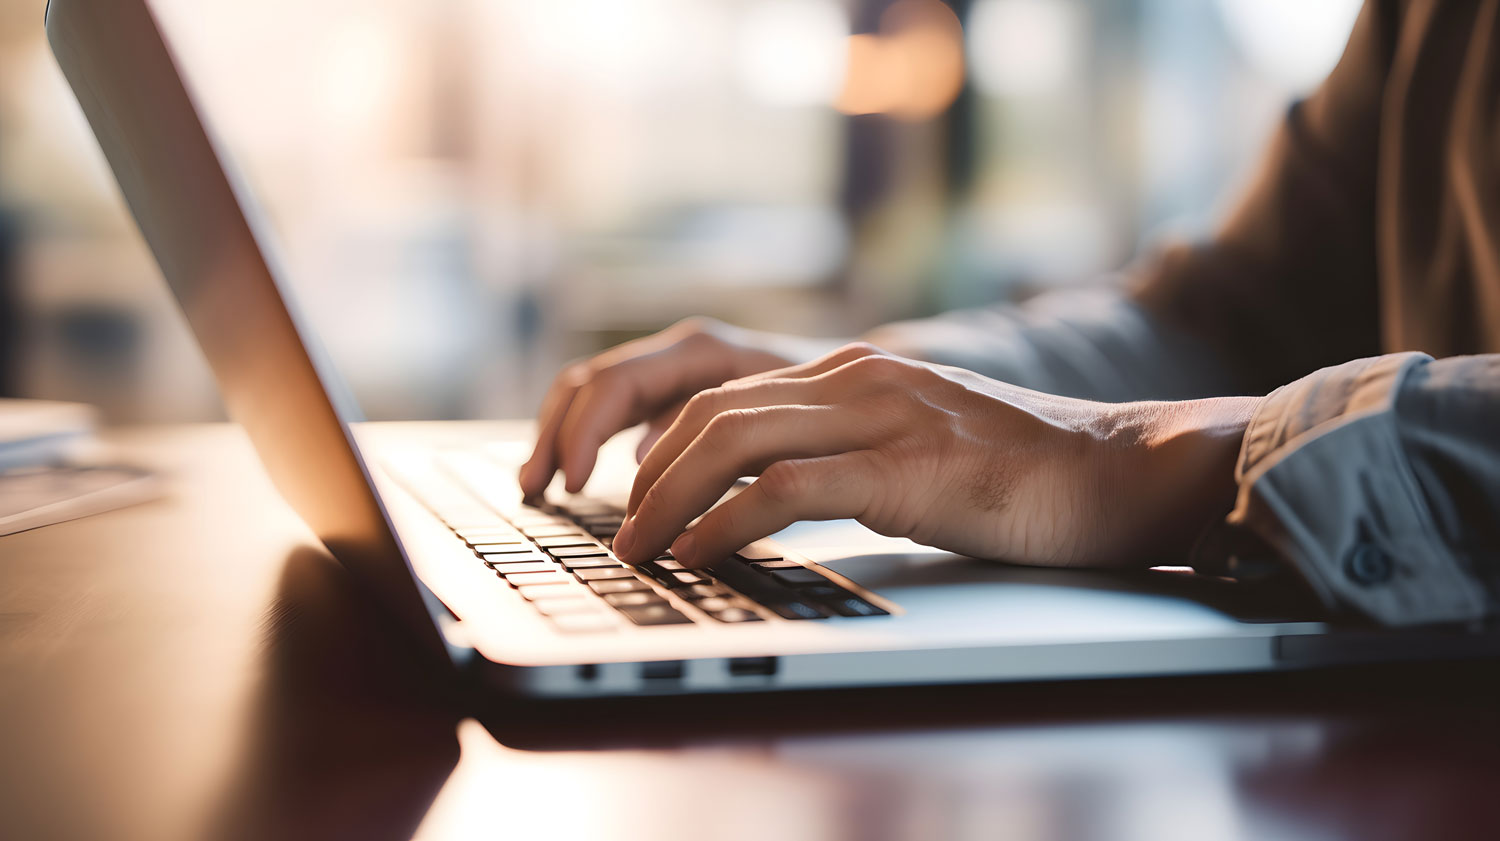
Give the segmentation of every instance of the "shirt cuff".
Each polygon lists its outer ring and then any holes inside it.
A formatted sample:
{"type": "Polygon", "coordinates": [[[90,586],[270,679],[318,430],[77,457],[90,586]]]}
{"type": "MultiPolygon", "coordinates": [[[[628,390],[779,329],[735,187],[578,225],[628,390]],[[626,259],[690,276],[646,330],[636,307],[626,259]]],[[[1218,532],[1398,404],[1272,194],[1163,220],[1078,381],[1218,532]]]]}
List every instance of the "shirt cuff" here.
{"type": "Polygon", "coordinates": [[[1362,614],[1388,626],[1468,621],[1483,618],[1486,608],[1481,585],[1465,569],[1439,535],[1401,443],[1394,406],[1402,382],[1409,372],[1432,361],[1422,353],[1403,353],[1355,361],[1319,371],[1273,392],[1261,405],[1247,429],[1236,470],[1239,491],[1236,505],[1225,524],[1249,539],[1238,543],[1265,547],[1292,563],[1328,607],[1362,614]]]}

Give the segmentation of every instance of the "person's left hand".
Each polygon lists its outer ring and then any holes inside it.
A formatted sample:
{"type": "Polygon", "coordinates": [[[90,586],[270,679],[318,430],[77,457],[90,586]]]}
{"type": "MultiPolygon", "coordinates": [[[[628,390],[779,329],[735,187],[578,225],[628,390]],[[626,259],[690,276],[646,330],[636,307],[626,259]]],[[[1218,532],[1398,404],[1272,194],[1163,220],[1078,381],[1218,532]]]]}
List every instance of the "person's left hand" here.
{"type": "Polygon", "coordinates": [[[851,345],[812,362],[727,383],[696,395],[642,462],[630,498],[627,521],[614,541],[615,552],[629,564],[651,560],[668,547],[684,567],[705,567],[798,520],[853,518],[875,531],[971,556],[1047,565],[1118,565],[1181,558],[1202,526],[1228,511],[1234,498],[1234,458],[1258,398],[1228,398],[1170,403],[1107,404],[1052,396],[1000,383],[967,371],[892,357],[868,345],[851,345]],[[709,511],[740,476],[759,476],[748,488],[709,511]]]}

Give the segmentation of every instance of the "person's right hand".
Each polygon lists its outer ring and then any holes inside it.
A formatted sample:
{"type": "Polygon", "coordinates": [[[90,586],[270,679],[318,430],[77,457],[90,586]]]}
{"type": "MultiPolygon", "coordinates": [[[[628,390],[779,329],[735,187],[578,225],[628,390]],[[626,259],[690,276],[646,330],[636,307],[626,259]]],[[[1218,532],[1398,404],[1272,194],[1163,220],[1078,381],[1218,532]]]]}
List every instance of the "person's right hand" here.
{"type": "Polygon", "coordinates": [[[709,319],[684,320],[657,334],[620,345],[591,358],[569,365],[558,375],[541,405],[536,447],[519,474],[522,490],[529,498],[542,494],[559,468],[563,472],[568,493],[580,491],[593,471],[599,449],[610,436],[645,420],[649,427],[636,453],[639,461],[672,422],[686,401],[699,392],[736,379],[810,360],[826,350],[824,343],[742,329],[709,319]]]}

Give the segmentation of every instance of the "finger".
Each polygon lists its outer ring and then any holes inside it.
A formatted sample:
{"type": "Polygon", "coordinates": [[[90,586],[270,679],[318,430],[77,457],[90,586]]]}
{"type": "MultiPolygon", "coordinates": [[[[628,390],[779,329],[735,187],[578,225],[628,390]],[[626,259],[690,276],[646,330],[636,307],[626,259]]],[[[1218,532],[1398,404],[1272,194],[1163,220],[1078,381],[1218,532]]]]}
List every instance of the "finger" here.
{"type": "Polygon", "coordinates": [[[714,418],[727,411],[775,406],[820,405],[826,402],[822,399],[823,383],[810,379],[777,380],[738,382],[733,385],[701,392],[688,401],[682,412],[651,449],[639,466],[627,506],[627,515],[633,515],[644,494],[693,441],[704,431],[714,418]]]}
{"type": "Polygon", "coordinates": [[[777,532],[798,521],[861,518],[868,509],[877,490],[878,479],[870,450],[858,450],[825,457],[781,461],[769,466],[759,478],[741,493],[705,514],[698,524],[671,543],[672,554],[684,567],[699,568],[718,563],[754,541],[777,532]]]}
{"type": "MultiPolygon", "coordinates": [[[[783,379],[744,379],[694,395],[674,423],[650,451],[640,465],[627,506],[627,515],[633,515],[645,492],[697,437],[718,414],[727,411],[782,405],[826,405],[849,402],[863,395],[889,386],[890,372],[883,367],[878,371],[871,370],[877,359],[865,359],[874,355],[864,352],[869,346],[846,347],[847,355],[832,354],[822,363],[835,366],[810,377],[783,379]]],[[[877,417],[853,413],[847,416],[850,423],[868,426],[877,417]]],[[[889,355],[880,353],[880,357],[890,361],[889,355]]]]}
{"type": "Polygon", "coordinates": [[[738,410],[719,414],[645,493],[634,515],[617,535],[613,547],[623,560],[634,564],[655,557],[685,530],[688,524],[718,501],[740,476],[757,474],[771,465],[784,460],[828,455],[866,447],[874,436],[862,429],[862,425],[849,423],[845,410],[823,406],[779,406],[752,410],[738,410]]]}
{"type": "Polygon", "coordinates": [[[564,473],[568,492],[580,491],[595,467],[599,448],[610,436],[643,420],[676,400],[722,381],[724,362],[720,355],[703,344],[683,341],[655,351],[623,360],[599,371],[579,390],[559,428],[556,446],[557,460],[564,473]]]}
{"type": "Polygon", "coordinates": [[[673,405],[650,420],[636,450],[636,460],[638,465],[643,461],[650,450],[676,419],[685,405],[685,400],[673,405]]]}
{"type": "Polygon", "coordinates": [[[543,401],[539,416],[537,438],[532,454],[519,470],[520,483],[525,497],[537,497],[545,490],[556,470],[555,445],[559,426],[577,391],[583,373],[575,367],[563,372],[554,382],[543,401]]]}
{"type": "Polygon", "coordinates": [[[831,371],[857,359],[875,355],[890,355],[885,351],[873,345],[861,342],[845,345],[816,359],[800,364],[756,374],[743,378],[737,382],[751,382],[769,379],[795,379],[815,377],[831,371]]]}

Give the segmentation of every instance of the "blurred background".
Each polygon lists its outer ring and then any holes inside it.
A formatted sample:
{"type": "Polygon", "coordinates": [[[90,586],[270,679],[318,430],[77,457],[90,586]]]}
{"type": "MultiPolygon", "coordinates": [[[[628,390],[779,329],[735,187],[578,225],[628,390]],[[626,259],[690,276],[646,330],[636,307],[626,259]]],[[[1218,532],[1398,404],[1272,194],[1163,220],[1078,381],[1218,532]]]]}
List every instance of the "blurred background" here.
{"type": "MultiPolygon", "coordinates": [[[[885,320],[1020,297],[1054,285],[1095,281],[1162,237],[1202,234],[1291,100],[1313,88],[1336,60],[1357,12],[1358,0],[253,0],[157,0],[157,12],[210,122],[265,212],[297,294],[371,419],[527,416],[562,362],[699,313],[769,330],[849,336],[885,320]]],[[[88,401],[115,423],[221,418],[213,384],[42,37],[43,0],[0,0],[0,395],[88,401]]]]}

